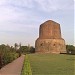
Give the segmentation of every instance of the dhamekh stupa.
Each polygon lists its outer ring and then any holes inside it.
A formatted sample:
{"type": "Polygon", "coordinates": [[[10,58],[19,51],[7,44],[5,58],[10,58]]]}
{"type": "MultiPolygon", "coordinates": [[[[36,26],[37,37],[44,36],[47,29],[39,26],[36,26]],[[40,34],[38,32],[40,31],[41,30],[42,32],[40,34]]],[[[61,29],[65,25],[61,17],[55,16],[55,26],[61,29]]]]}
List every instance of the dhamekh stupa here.
{"type": "Polygon", "coordinates": [[[39,32],[39,37],[35,42],[35,51],[39,53],[56,53],[57,54],[62,53],[66,53],[66,49],[65,40],[61,37],[61,33],[60,24],[51,20],[49,20],[40,25],[39,32]]]}

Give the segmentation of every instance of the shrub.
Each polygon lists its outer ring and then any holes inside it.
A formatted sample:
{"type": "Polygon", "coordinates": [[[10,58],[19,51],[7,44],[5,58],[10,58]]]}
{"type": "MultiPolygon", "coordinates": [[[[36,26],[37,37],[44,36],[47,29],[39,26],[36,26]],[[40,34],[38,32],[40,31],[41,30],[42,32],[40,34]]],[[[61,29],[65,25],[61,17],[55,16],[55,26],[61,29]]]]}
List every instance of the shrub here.
{"type": "Polygon", "coordinates": [[[32,75],[32,73],[29,60],[28,59],[28,55],[26,55],[25,58],[23,67],[22,74],[23,75],[32,75]]]}
{"type": "Polygon", "coordinates": [[[16,53],[15,49],[14,51],[14,47],[13,49],[9,46],[3,44],[1,45],[0,46],[0,68],[1,68],[7,64],[11,62],[20,56],[18,55],[20,54],[16,53]]]}
{"type": "Polygon", "coordinates": [[[11,62],[17,58],[19,57],[17,53],[5,53],[4,55],[3,53],[2,60],[3,66],[11,62]]]}
{"type": "Polygon", "coordinates": [[[75,54],[75,47],[72,45],[66,45],[67,53],[68,54],[75,54]]]}

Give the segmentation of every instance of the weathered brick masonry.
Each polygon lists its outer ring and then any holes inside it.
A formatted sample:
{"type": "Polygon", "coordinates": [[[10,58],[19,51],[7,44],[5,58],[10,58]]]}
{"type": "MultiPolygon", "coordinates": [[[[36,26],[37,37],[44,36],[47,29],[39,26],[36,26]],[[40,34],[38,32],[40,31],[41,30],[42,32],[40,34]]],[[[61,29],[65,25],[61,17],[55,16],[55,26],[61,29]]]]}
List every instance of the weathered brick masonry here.
{"type": "Polygon", "coordinates": [[[49,20],[40,25],[39,32],[39,38],[36,40],[35,45],[35,50],[36,52],[49,53],[58,53],[56,54],[62,53],[66,53],[66,51],[65,40],[61,37],[61,33],[60,24],[55,22],[51,20],[49,20]]]}

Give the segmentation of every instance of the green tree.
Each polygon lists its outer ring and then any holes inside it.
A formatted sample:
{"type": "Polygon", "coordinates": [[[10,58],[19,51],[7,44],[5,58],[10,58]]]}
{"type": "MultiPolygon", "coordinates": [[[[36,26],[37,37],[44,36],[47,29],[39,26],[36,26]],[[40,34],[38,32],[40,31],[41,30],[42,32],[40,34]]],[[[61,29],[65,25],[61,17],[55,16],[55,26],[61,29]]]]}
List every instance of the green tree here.
{"type": "Polygon", "coordinates": [[[75,47],[72,45],[66,45],[66,47],[67,53],[71,54],[75,54],[75,47]]]}
{"type": "Polygon", "coordinates": [[[16,43],[14,45],[16,51],[18,48],[18,44],[16,43]]]}
{"type": "Polygon", "coordinates": [[[30,53],[35,53],[35,49],[32,45],[30,48],[30,53]]]}

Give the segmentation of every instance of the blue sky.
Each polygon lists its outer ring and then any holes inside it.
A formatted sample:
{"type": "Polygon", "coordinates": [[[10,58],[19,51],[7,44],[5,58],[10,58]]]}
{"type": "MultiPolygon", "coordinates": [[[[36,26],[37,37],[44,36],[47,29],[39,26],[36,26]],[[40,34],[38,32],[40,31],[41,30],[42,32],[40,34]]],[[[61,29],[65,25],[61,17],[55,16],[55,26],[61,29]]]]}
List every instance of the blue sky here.
{"type": "Polygon", "coordinates": [[[5,43],[3,44],[7,44],[14,45],[15,41],[17,43],[22,43],[22,45],[27,45],[29,44],[34,46],[35,44],[35,40],[38,38],[39,34],[39,28],[40,24],[48,20],[53,20],[59,23],[60,23],[61,27],[62,36],[65,40],[66,44],[74,44],[74,0],[0,0],[0,44],[5,43]]]}

